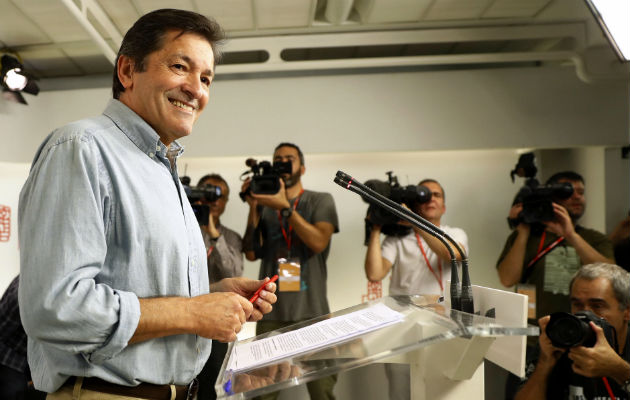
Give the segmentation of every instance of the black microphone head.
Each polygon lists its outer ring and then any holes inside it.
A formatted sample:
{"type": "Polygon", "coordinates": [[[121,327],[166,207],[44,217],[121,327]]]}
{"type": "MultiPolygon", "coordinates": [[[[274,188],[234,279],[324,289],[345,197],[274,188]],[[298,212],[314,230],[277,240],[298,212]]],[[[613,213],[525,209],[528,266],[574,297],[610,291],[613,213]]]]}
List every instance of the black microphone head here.
{"type": "Polygon", "coordinates": [[[339,169],[335,175],[343,180],[347,181],[351,181],[354,179],[349,175],[340,170],[339,169]]]}
{"type": "Polygon", "coordinates": [[[336,175],[334,179],[334,183],[335,183],[343,187],[345,187],[347,186],[347,182],[345,182],[340,178],[337,176],[336,175]]]}
{"type": "Polygon", "coordinates": [[[245,162],[246,166],[250,167],[250,168],[257,165],[257,161],[256,160],[252,158],[248,158],[245,162]]]}

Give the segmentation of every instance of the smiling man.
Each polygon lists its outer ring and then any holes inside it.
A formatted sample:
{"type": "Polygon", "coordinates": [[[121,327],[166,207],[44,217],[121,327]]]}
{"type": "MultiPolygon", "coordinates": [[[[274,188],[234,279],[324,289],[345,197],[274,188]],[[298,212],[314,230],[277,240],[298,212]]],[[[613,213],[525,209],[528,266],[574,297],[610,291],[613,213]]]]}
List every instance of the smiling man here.
{"type": "Polygon", "coordinates": [[[183,150],[176,140],[188,135],[206,105],[218,55],[217,43],[224,37],[217,23],[199,14],[186,11],[165,9],[154,11],[140,18],[125,35],[114,70],[113,98],[101,116],[78,121],[55,130],[39,148],[20,196],[19,219],[21,274],[19,297],[21,318],[28,336],[28,357],[35,387],[50,393],[50,399],[134,399],[186,399],[195,397],[195,379],[211,353],[211,340],[234,341],[245,320],[256,321],[270,311],[276,299],[274,283],[268,283],[255,305],[246,300],[264,281],[233,277],[209,284],[205,246],[197,221],[178,178],[176,161],[183,150]]]}

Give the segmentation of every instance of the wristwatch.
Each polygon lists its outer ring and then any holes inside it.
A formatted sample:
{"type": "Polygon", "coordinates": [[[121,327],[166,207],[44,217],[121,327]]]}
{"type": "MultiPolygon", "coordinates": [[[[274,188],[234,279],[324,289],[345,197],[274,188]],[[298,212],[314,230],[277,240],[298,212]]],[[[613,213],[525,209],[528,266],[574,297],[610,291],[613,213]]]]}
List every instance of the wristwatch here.
{"type": "Polygon", "coordinates": [[[280,214],[283,218],[288,219],[292,215],[293,211],[293,209],[289,207],[285,208],[283,208],[280,212],[280,214]]]}

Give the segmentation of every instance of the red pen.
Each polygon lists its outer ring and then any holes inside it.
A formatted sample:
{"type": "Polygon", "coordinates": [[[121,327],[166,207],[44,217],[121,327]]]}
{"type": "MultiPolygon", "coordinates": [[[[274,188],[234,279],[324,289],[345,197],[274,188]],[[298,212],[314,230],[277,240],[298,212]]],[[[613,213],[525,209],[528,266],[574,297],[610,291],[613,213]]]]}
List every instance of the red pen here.
{"type": "Polygon", "coordinates": [[[260,288],[256,291],[249,301],[252,303],[254,303],[258,298],[260,293],[267,284],[271,282],[275,282],[278,278],[278,275],[276,274],[268,281],[262,284],[260,288]]]}

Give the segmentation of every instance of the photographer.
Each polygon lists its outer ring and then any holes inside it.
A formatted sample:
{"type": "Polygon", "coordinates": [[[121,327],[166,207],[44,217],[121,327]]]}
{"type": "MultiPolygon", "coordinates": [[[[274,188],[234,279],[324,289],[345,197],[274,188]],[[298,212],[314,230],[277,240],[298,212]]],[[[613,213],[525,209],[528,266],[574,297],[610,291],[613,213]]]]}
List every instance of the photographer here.
{"type": "Polygon", "coordinates": [[[516,400],[537,399],[613,399],[629,399],[628,390],[630,386],[630,353],[628,331],[628,323],[630,319],[630,274],[616,265],[600,263],[583,266],[574,276],[570,283],[571,313],[589,310],[605,320],[616,331],[617,353],[611,346],[602,328],[593,322],[588,323],[597,339],[592,347],[578,346],[567,349],[554,347],[546,331],[551,316],[546,316],[540,319],[539,355],[526,369],[527,373],[526,382],[516,396],[516,400]]]}
{"type": "MultiPolygon", "coordinates": [[[[380,281],[392,270],[389,291],[389,295],[433,295],[438,296],[443,294],[446,283],[451,277],[450,255],[445,247],[438,239],[414,227],[406,236],[387,236],[381,247],[380,236],[382,226],[373,224],[369,238],[365,261],[365,271],[369,281],[380,281]]],[[[441,218],[446,211],[444,190],[436,180],[426,179],[417,184],[427,187],[431,193],[431,199],[427,202],[410,205],[415,212],[443,230],[452,237],[468,252],[468,241],[466,233],[462,229],[441,225],[441,218]]],[[[409,398],[409,370],[407,366],[395,364],[386,364],[386,374],[388,375],[390,399],[409,398]]],[[[461,255],[455,250],[457,257],[461,260],[461,255]]]]}
{"type": "MultiPolygon", "coordinates": [[[[225,179],[218,174],[208,174],[199,179],[196,188],[202,188],[210,185],[221,188],[221,196],[212,202],[202,196],[197,205],[207,206],[209,211],[207,220],[200,224],[202,234],[207,252],[208,276],[211,284],[226,278],[237,277],[243,275],[243,263],[242,240],[239,234],[221,224],[220,219],[225,210],[230,194],[229,187],[225,179]]],[[[199,400],[216,399],[216,394],[214,386],[227,351],[228,344],[217,340],[213,340],[211,355],[202,371],[198,377],[200,384],[197,396],[199,400]]]]}
{"type": "MultiPolygon", "coordinates": [[[[573,194],[565,199],[556,199],[552,205],[555,219],[532,225],[520,221],[508,239],[498,260],[497,267],[501,283],[507,287],[520,283],[519,290],[525,288],[531,294],[529,306],[534,308],[536,319],[555,311],[565,311],[569,310],[568,284],[571,277],[582,265],[598,262],[614,263],[612,244],[604,234],[576,224],[585,211],[585,190],[584,179],[576,172],[559,172],[548,179],[547,185],[566,182],[572,184],[573,194]],[[536,303],[530,303],[534,298],[536,303]]],[[[517,219],[523,209],[522,203],[515,203],[511,209],[508,218],[517,219]]]]}
{"type": "Polygon", "coordinates": [[[209,217],[207,223],[200,225],[208,256],[208,271],[210,283],[219,282],[222,278],[241,276],[243,273],[243,261],[242,240],[240,235],[236,232],[224,226],[220,222],[220,217],[224,213],[229,197],[230,191],[227,182],[219,174],[211,174],[201,177],[196,187],[202,187],[206,185],[218,186],[221,190],[221,195],[216,201],[209,201],[205,199],[200,200],[201,204],[209,207],[209,217]]]}
{"type": "MultiPolygon", "coordinates": [[[[280,188],[276,194],[257,194],[249,190],[252,181],[247,180],[241,188],[250,207],[246,232],[244,236],[244,248],[247,259],[251,261],[261,258],[260,276],[281,275],[278,284],[278,303],[268,315],[257,324],[256,333],[260,334],[287,326],[299,321],[319,316],[330,312],[326,293],[327,261],[332,234],[338,232],[338,220],[334,202],[331,194],[304,190],[300,177],[305,173],[304,157],[299,147],[291,143],[281,143],[274,150],[273,163],[291,161],[291,173],[279,173],[280,188]]],[[[335,375],[307,383],[308,390],[312,399],[333,399],[333,388],[336,381],[335,375]]],[[[276,393],[264,398],[275,398],[276,393]]]]}

